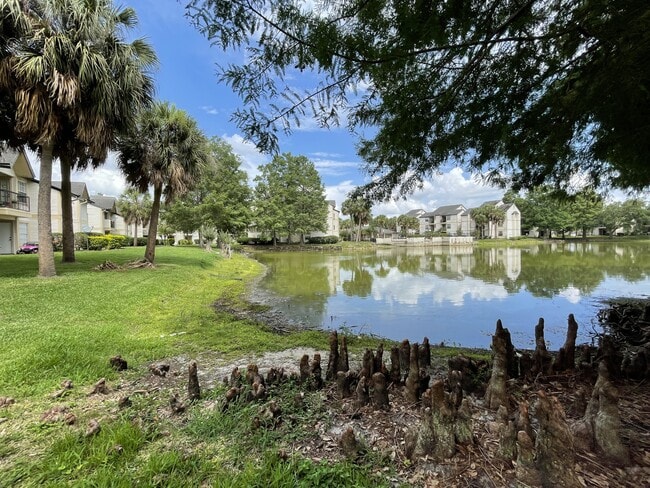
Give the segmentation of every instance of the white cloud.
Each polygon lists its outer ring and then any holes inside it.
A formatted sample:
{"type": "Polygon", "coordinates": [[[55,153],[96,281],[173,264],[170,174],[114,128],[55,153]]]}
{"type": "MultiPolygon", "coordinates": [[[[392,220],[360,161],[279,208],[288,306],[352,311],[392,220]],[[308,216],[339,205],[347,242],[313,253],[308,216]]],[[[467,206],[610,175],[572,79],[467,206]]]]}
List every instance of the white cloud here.
{"type": "Polygon", "coordinates": [[[331,159],[312,158],[312,162],[314,163],[315,167],[321,176],[340,176],[348,174],[350,169],[357,170],[361,163],[354,161],[338,161],[331,159]]]}
{"type": "Polygon", "coordinates": [[[342,155],[338,153],[318,152],[312,152],[311,154],[310,152],[310,157],[316,158],[329,159],[342,157],[342,155]]]}
{"type": "Polygon", "coordinates": [[[267,163],[270,159],[268,155],[260,152],[254,144],[246,140],[240,134],[226,135],[225,134],[220,137],[231,146],[234,153],[241,157],[242,163],[241,169],[247,172],[249,178],[249,182],[252,182],[255,176],[259,174],[259,166],[267,163]]]}
{"type": "Polygon", "coordinates": [[[559,291],[556,295],[563,297],[569,302],[573,304],[578,304],[581,300],[581,291],[573,286],[570,286],[566,288],[559,291]]]}
{"type": "Polygon", "coordinates": [[[479,280],[465,276],[459,280],[453,280],[433,277],[429,274],[420,276],[406,275],[392,268],[387,276],[373,281],[372,295],[375,300],[390,303],[394,301],[402,304],[417,305],[422,298],[430,297],[435,304],[449,303],[454,306],[462,306],[468,298],[481,301],[504,300],[509,295],[502,285],[485,283],[479,280]]]}
{"type": "MultiPolygon", "coordinates": [[[[489,186],[470,176],[464,174],[461,168],[454,168],[447,172],[441,173],[424,182],[421,189],[405,197],[398,197],[385,202],[379,202],[373,205],[372,212],[374,216],[382,214],[389,216],[396,216],[404,214],[411,210],[421,208],[428,211],[432,211],[441,206],[458,203],[470,208],[476,207],[486,201],[500,199],[503,195],[503,189],[489,186]]],[[[350,191],[354,190],[357,185],[353,184],[351,180],[345,180],[338,184],[328,186],[326,190],[329,195],[336,195],[337,204],[340,205],[350,191]]]]}
{"type": "MultiPolygon", "coordinates": [[[[73,171],[71,175],[71,181],[80,182],[85,182],[89,193],[92,194],[103,194],[117,197],[121,195],[126,187],[126,183],[125,179],[117,167],[117,154],[110,151],[105,164],[96,169],[89,169],[85,171],[73,171]]],[[[40,160],[36,153],[28,150],[27,152],[33,169],[37,180],[40,176],[40,160]]],[[[59,161],[54,160],[52,170],[52,181],[61,181],[61,174],[59,161]]]]}
{"type": "Polygon", "coordinates": [[[212,106],[206,105],[208,106],[201,106],[200,109],[204,111],[206,113],[210,115],[217,115],[220,113],[218,109],[212,106]]]}
{"type": "Polygon", "coordinates": [[[356,184],[354,184],[351,180],[347,180],[339,183],[335,185],[325,187],[326,199],[330,200],[334,200],[336,203],[336,207],[340,210],[343,202],[348,196],[349,193],[356,188],[356,184]]]}
{"type": "Polygon", "coordinates": [[[94,194],[100,193],[106,195],[118,197],[123,193],[127,186],[126,181],[124,177],[117,167],[117,153],[111,152],[108,157],[106,163],[100,167],[94,170],[90,169],[82,172],[73,171],[72,178],[73,181],[82,181],[86,183],[89,193],[94,194]]]}

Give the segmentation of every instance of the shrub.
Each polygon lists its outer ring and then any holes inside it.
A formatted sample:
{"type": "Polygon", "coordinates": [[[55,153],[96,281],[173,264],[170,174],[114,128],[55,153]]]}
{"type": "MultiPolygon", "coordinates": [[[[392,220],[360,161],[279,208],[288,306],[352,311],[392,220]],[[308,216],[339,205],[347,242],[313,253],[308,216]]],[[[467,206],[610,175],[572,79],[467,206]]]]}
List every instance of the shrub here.
{"type": "Polygon", "coordinates": [[[178,245],[181,246],[189,246],[193,245],[192,241],[187,239],[182,239],[178,241],[178,245]]]}
{"type": "Polygon", "coordinates": [[[339,238],[336,236],[316,236],[312,237],[309,237],[309,243],[314,244],[335,244],[339,242],[339,238]]]}
{"type": "Polygon", "coordinates": [[[62,233],[52,233],[53,250],[56,251],[61,251],[62,249],[62,242],[63,238],[62,237],[62,233]]]}
{"type": "Polygon", "coordinates": [[[128,237],[121,235],[105,234],[107,235],[88,236],[88,245],[89,249],[93,250],[114,249],[122,248],[128,241],[128,237]]]}
{"type": "Polygon", "coordinates": [[[80,232],[74,234],[74,238],[75,248],[78,249],[87,249],[88,247],[88,234],[80,232]]]}
{"type": "Polygon", "coordinates": [[[264,236],[256,237],[249,237],[241,236],[237,238],[237,242],[244,245],[248,244],[249,245],[268,245],[272,243],[272,238],[264,236]]]}
{"type": "MultiPolygon", "coordinates": [[[[137,240],[137,246],[146,246],[147,242],[147,238],[145,237],[138,237],[137,240]]],[[[133,246],[133,242],[134,238],[130,236],[124,238],[127,240],[125,240],[124,245],[126,247],[133,246]]]]}

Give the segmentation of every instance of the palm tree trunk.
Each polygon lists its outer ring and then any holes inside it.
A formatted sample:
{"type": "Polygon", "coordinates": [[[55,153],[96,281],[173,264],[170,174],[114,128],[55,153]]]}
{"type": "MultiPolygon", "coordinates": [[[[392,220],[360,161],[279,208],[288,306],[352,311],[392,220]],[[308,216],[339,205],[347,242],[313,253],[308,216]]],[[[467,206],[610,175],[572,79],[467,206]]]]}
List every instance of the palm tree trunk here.
{"type": "Polygon", "coordinates": [[[157,229],[159,217],[160,206],[162,191],[162,185],[156,185],[154,188],[154,193],[149,226],[149,231],[145,253],[145,260],[153,264],[155,257],[155,253],[157,229]]]}
{"type": "Polygon", "coordinates": [[[361,238],[361,220],[359,220],[358,227],[357,226],[357,231],[356,242],[360,242],[361,238]]]}
{"type": "Polygon", "coordinates": [[[51,216],[51,192],[52,174],[53,144],[49,143],[41,147],[40,177],[39,181],[38,200],[38,226],[39,248],[39,277],[51,277],[56,275],[56,273],[53,250],[51,216]]]}
{"type": "Polygon", "coordinates": [[[61,193],[62,215],[62,249],[63,253],[62,262],[67,263],[71,263],[75,262],[74,242],[74,234],[72,208],[71,177],[71,170],[72,162],[69,153],[60,157],[61,177],[61,193]]]}
{"type": "Polygon", "coordinates": [[[136,247],[137,245],[137,234],[138,220],[136,219],[134,223],[134,233],[133,246],[136,247]]]}

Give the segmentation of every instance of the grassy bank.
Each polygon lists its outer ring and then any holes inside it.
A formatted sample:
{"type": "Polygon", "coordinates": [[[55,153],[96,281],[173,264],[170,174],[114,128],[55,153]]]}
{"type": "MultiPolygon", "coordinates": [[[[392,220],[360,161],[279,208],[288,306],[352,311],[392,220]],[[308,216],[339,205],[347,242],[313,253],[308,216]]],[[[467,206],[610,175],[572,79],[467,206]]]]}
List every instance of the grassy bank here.
{"type": "MultiPolygon", "coordinates": [[[[0,385],[0,486],[307,486],[324,485],[369,486],[378,484],[368,465],[318,462],[297,456],[282,456],[282,449],[290,450],[291,441],[314,434],[310,425],[328,419],[320,395],[307,396],[301,409],[294,404],[295,392],[291,383],[274,393],[276,400],[293,422],[284,428],[250,430],[260,406],[252,403],[224,412],[213,407],[225,395],[224,387],[217,386],[183,416],[169,415],[169,390],[149,382],[148,364],[165,358],[206,354],[223,362],[255,353],[307,346],[327,351],[327,335],[320,331],[305,331],[279,335],[263,325],[213,309],[216,299],[247,308],[242,298],[248,284],[262,271],[258,263],[239,254],[228,260],[195,248],[159,247],[155,267],[98,271],[94,269],[106,260],[122,266],[142,257],[142,248],[77,253],[77,263],[57,266],[58,276],[51,279],[37,279],[37,255],[0,256],[0,385]],[[108,358],[119,354],[129,362],[129,371],[118,373],[109,367],[108,358]],[[88,395],[90,388],[100,378],[106,378],[111,395],[88,395]],[[61,409],[75,420],[46,421],[43,416],[53,408],[61,409]],[[132,388],[137,394],[127,408],[118,408],[118,398],[132,388]],[[100,419],[102,429],[93,436],[84,434],[90,419],[100,419]],[[74,388],[57,397],[53,396],[64,379],[72,380],[74,388]],[[2,406],[2,398],[12,397],[13,404],[2,406]]],[[[185,379],[174,380],[177,392],[184,396],[185,379]]],[[[354,349],[364,347],[364,339],[352,340],[354,349]]]]}
{"type": "Polygon", "coordinates": [[[215,253],[206,253],[194,248],[158,248],[155,268],[108,271],[93,271],[96,266],[107,260],[121,264],[141,258],[142,248],[77,253],[77,263],[57,266],[59,275],[53,279],[36,279],[37,256],[28,255],[0,257],[0,369],[0,395],[27,396],[50,391],[65,377],[76,383],[86,383],[103,376],[115,376],[108,366],[108,358],[119,353],[135,366],[162,357],[211,350],[225,358],[262,349],[273,350],[299,345],[318,345],[324,340],[321,334],[307,332],[283,337],[225,314],[216,315],[211,305],[217,299],[238,300],[250,280],[261,272],[259,264],[240,255],[225,260],[215,253]]]}

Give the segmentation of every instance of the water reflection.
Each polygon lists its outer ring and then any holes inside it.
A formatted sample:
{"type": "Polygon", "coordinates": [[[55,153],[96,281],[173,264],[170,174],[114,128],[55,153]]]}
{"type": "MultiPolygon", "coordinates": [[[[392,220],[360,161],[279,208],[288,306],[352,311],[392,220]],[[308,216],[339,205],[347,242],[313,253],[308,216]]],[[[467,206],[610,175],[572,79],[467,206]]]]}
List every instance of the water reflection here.
{"type": "Polygon", "coordinates": [[[307,253],[267,253],[257,256],[270,270],[261,285],[278,296],[287,297],[277,306],[295,320],[325,327],[354,327],[394,339],[420,340],[426,335],[434,342],[442,341],[471,346],[487,346],[497,318],[501,318],[521,347],[532,343],[533,326],[539,316],[544,316],[548,325],[546,337],[556,349],[563,343],[567,314],[573,312],[581,325],[581,340],[587,340],[600,299],[616,296],[647,295],[650,291],[650,244],[632,245],[613,245],[605,243],[554,243],[525,248],[476,249],[472,247],[446,248],[378,248],[375,252],[347,254],[307,253]]]}

